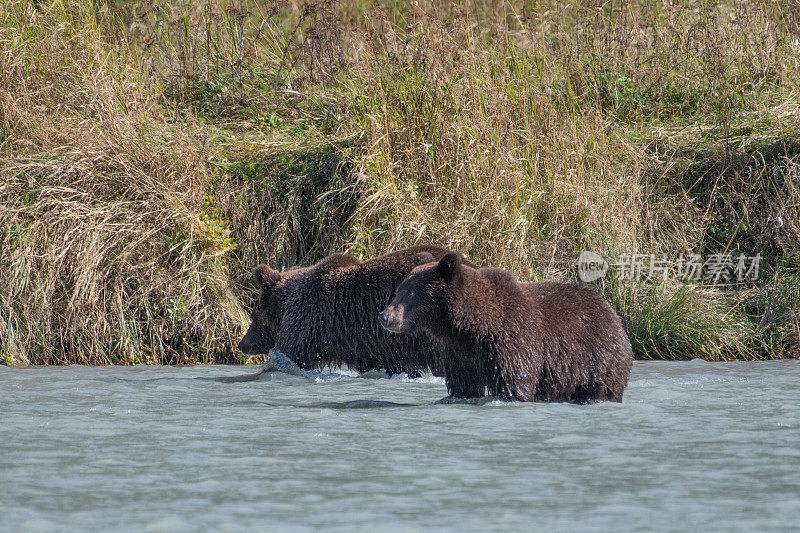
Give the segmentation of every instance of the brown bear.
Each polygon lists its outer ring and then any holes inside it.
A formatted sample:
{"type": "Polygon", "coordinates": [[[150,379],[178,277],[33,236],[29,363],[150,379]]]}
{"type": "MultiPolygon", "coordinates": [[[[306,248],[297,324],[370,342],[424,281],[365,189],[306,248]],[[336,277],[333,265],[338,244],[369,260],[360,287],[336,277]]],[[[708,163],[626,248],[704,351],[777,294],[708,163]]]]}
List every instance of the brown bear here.
{"type": "Polygon", "coordinates": [[[421,253],[417,260],[423,264],[414,268],[408,278],[401,283],[391,304],[378,316],[386,330],[402,333],[424,332],[442,348],[445,378],[451,397],[482,397],[486,388],[491,395],[510,401],[567,401],[583,403],[607,400],[621,402],[633,362],[631,345],[618,316],[602,296],[587,286],[568,282],[548,281],[520,283],[505,271],[494,268],[477,269],[463,264],[457,253],[446,254],[437,262],[432,255],[421,253]]]}
{"type": "Polygon", "coordinates": [[[252,323],[238,347],[246,354],[265,353],[274,347],[285,354],[304,370],[343,365],[360,372],[383,369],[390,374],[405,372],[414,377],[429,369],[436,375],[443,375],[440,363],[442,358],[436,345],[424,335],[414,334],[396,335],[382,329],[377,314],[389,304],[397,287],[417,263],[416,255],[425,251],[426,257],[441,258],[450,251],[445,248],[434,246],[419,246],[404,249],[362,262],[348,254],[333,254],[313,266],[278,272],[265,265],[254,268],[254,278],[262,290],[252,312],[252,323]]]}

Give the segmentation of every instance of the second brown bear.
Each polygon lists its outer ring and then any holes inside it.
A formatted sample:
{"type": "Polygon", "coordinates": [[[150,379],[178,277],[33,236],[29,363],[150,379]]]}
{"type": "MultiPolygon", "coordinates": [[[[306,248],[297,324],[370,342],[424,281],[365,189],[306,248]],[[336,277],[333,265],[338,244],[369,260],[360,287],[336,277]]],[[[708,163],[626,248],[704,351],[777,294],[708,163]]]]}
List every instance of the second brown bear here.
{"type": "Polygon", "coordinates": [[[343,365],[360,372],[383,369],[391,374],[406,372],[412,377],[429,369],[436,375],[442,375],[440,363],[445,358],[425,335],[394,335],[380,327],[377,313],[389,304],[397,287],[415,266],[417,254],[423,252],[429,257],[441,258],[450,251],[445,248],[434,246],[417,246],[400,250],[362,262],[348,254],[334,254],[311,266],[278,272],[265,265],[256,266],[254,276],[261,290],[253,308],[251,325],[238,347],[246,354],[265,354],[274,346],[304,370],[343,365]]]}

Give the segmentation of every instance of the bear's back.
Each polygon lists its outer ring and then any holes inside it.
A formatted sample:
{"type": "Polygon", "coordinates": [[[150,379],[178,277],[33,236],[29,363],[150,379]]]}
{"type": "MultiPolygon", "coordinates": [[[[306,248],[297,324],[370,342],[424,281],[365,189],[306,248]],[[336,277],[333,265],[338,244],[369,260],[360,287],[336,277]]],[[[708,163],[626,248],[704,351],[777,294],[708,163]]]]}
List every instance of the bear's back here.
{"type": "Polygon", "coordinates": [[[618,316],[602,295],[591,287],[584,284],[564,281],[537,281],[520,284],[532,309],[534,309],[545,325],[544,329],[552,334],[570,337],[579,337],[582,341],[590,342],[607,339],[624,333],[618,316]]]}

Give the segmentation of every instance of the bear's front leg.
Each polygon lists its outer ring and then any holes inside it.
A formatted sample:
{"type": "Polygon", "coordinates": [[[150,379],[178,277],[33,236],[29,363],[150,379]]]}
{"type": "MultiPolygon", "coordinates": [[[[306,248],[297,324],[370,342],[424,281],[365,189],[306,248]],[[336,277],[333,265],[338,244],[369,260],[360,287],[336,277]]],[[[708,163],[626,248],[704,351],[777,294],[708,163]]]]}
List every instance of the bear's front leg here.
{"type": "Polygon", "coordinates": [[[475,398],[484,396],[486,387],[485,372],[472,350],[459,350],[455,348],[448,348],[443,356],[446,383],[450,396],[457,398],[475,398]]]}
{"type": "Polygon", "coordinates": [[[489,352],[486,356],[489,361],[491,376],[489,380],[489,392],[506,401],[522,401],[527,402],[540,400],[547,401],[556,400],[547,396],[547,386],[542,387],[548,376],[544,375],[542,360],[539,350],[532,346],[522,348],[516,347],[512,349],[489,352]]]}

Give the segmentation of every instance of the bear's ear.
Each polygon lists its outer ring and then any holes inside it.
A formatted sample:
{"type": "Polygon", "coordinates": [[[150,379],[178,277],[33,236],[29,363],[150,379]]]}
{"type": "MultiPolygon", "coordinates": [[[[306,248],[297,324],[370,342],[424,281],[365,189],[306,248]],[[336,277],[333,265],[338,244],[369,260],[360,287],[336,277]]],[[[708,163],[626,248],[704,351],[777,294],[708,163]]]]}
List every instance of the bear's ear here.
{"type": "Polygon", "coordinates": [[[459,275],[461,268],[461,256],[457,253],[451,252],[442,257],[436,268],[439,273],[446,279],[453,279],[459,275]]]}
{"type": "Polygon", "coordinates": [[[417,266],[429,263],[436,261],[434,256],[428,251],[424,251],[416,254],[415,262],[415,266],[417,266]]]}
{"type": "Polygon", "coordinates": [[[275,284],[281,279],[281,275],[278,271],[271,269],[268,265],[260,264],[253,269],[253,277],[260,287],[264,288],[275,284]]]}

